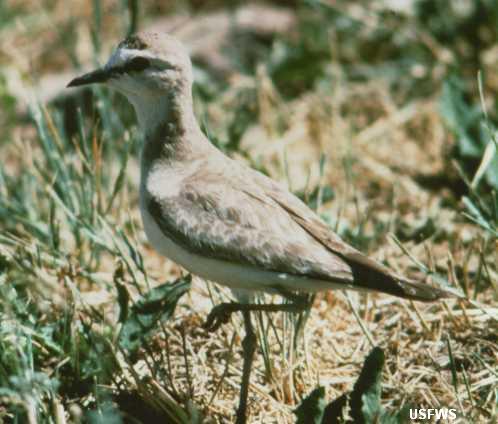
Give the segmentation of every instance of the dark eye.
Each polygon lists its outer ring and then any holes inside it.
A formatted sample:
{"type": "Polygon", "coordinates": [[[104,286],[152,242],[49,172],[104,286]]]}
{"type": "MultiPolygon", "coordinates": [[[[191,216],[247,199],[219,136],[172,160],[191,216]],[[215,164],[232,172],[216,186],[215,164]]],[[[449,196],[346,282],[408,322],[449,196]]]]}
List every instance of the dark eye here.
{"type": "Polygon", "coordinates": [[[150,66],[150,62],[147,58],[141,57],[135,57],[125,65],[126,71],[131,72],[136,71],[134,72],[142,71],[149,67],[150,66]]]}

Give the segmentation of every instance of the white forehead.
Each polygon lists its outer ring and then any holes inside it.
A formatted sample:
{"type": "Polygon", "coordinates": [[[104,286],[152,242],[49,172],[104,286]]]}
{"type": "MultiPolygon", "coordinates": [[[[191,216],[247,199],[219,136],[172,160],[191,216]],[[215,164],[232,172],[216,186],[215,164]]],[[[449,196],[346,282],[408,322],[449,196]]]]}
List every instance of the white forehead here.
{"type": "Polygon", "coordinates": [[[117,48],[113,53],[106,64],[104,68],[109,68],[118,67],[123,65],[133,58],[138,56],[142,57],[153,58],[153,56],[148,52],[144,50],[133,49],[125,48],[117,48]]]}

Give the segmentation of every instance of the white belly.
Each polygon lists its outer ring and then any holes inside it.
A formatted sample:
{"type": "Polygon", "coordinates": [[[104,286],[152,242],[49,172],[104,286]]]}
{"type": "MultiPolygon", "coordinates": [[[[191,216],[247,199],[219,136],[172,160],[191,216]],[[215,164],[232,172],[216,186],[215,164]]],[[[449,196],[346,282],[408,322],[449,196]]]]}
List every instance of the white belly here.
{"type": "Polygon", "coordinates": [[[193,274],[208,280],[228,286],[233,289],[274,292],[273,288],[278,287],[292,290],[312,292],[337,288],[345,288],[344,284],[336,284],[332,282],[296,276],[289,274],[262,270],[255,267],[236,264],[221,260],[205,257],[188,251],[164,235],[152,216],[141,206],[142,216],[145,232],[150,243],[158,252],[181,266],[193,274]]]}

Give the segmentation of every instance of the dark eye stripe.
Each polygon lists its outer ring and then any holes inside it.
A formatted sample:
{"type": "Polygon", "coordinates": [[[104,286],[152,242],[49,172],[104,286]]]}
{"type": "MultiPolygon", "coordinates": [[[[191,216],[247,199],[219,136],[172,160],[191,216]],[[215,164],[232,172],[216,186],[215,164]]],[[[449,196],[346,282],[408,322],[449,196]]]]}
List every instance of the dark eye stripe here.
{"type": "Polygon", "coordinates": [[[150,60],[144,57],[135,57],[128,62],[120,66],[114,67],[108,71],[113,75],[119,75],[124,73],[137,72],[142,71],[146,69],[150,66],[150,60]]]}
{"type": "Polygon", "coordinates": [[[143,57],[136,57],[124,65],[124,69],[126,73],[127,72],[135,71],[135,72],[144,70],[150,66],[150,62],[147,58],[143,57]]]}

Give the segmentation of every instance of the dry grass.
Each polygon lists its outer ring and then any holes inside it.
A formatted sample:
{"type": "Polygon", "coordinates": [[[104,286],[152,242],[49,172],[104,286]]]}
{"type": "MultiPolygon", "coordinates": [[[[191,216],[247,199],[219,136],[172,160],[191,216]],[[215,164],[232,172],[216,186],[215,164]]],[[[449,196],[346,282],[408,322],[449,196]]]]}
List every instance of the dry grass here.
{"type": "MultiPolygon", "coordinates": [[[[446,276],[452,285],[463,289],[473,302],[450,300],[434,304],[413,303],[378,294],[328,293],[317,295],[298,348],[293,350],[294,318],[281,314],[258,317],[259,342],[271,347],[267,355],[257,352],[250,389],[250,423],[294,423],[293,409],[316,385],[326,386],[329,401],[352,389],[372,341],[386,353],[382,397],[385,408],[398,411],[403,405],[456,408],[461,416],[458,422],[493,422],[497,415],[498,375],[497,240],[462,216],[460,177],[454,165],[453,148],[456,142],[440,117],[439,92],[400,100],[383,78],[352,81],[340,61],[332,60],[326,69],[333,87],[307,90],[289,100],[283,97],[263,65],[251,76],[232,71],[228,77],[228,85],[214,100],[199,102],[199,108],[214,133],[222,138],[244,90],[254,93],[254,107],[259,115],[243,134],[238,150],[230,153],[265,170],[274,178],[287,181],[293,190],[310,194],[317,185],[333,187],[335,197],[319,207],[319,212],[346,238],[401,273],[421,276],[420,270],[392,239],[394,233],[414,258],[446,276]],[[433,229],[421,239],[414,235],[430,221],[433,229]],[[320,174],[320,156],[328,158],[324,175],[320,174]]],[[[120,410],[144,416],[167,416],[179,406],[199,410],[213,422],[231,423],[240,388],[242,322],[236,315],[214,335],[204,332],[200,326],[214,303],[229,294],[194,278],[192,289],[180,301],[173,318],[132,358],[117,345],[117,294],[112,283],[120,257],[102,251],[98,260],[87,260],[91,242],[78,242],[63,210],[55,211],[61,231],[61,264],[42,260],[32,276],[25,274],[19,260],[42,245],[25,221],[8,221],[0,245],[0,258],[5,258],[4,282],[20,283],[27,307],[39,310],[39,320],[48,326],[68,315],[74,320],[67,325],[74,339],[93,340],[103,358],[112,357],[114,374],[101,384],[94,375],[95,389],[76,382],[61,385],[65,389],[38,401],[48,407],[31,406],[21,391],[18,399],[8,394],[0,402],[0,413],[8,423],[16,401],[32,422],[42,422],[51,414],[57,423],[77,422],[82,411],[98,408],[98,390],[113,394],[120,410]]],[[[89,2],[80,2],[77,15],[69,16],[64,2],[54,2],[50,10],[40,6],[43,16],[34,18],[35,11],[20,13],[0,42],[0,56],[7,64],[4,76],[41,76],[51,71],[70,68],[72,47],[85,64],[93,55],[88,28],[96,24],[89,2]],[[74,42],[60,42],[66,31],[74,42]]],[[[124,273],[123,282],[135,299],[140,287],[176,279],[183,271],[151,249],[141,230],[137,204],[138,162],[132,154],[128,162],[126,182],[106,218],[115,237],[122,228],[143,254],[146,275],[140,274],[135,265],[124,273]]],[[[31,123],[21,122],[22,100],[12,114],[18,122],[9,129],[8,142],[0,142],[2,173],[19,179],[29,170],[41,182],[41,170],[32,171],[45,155],[31,123]]],[[[105,45],[116,42],[123,23],[109,11],[119,11],[121,2],[107,2],[103,14],[100,37],[105,45]]],[[[63,361],[73,362],[70,350],[51,359],[49,350],[37,356],[36,371],[63,379],[63,361]]],[[[116,179],[120,169],[103,162],[94,169],[116,179]]],[[[75,151],[66,150],[67,158],[85,173],[84,162],[75,151]]],[[[3,207],[13,200],[12,187],[0,185],[3,207]]],[[[41,195],[31,197],[35,208],[49,210],[48,200],[41,195]]],[[[116,149],[135,137],[133,133],[120,133],[116,149]]],[[[493,78],[485,89],[491,98],[497,92],[493,78]]],[[[100,196],[110,195],[113,186],[101,188],[100,196]]],[[[18,7],[31,8],[32,1],[18,1],[18,7]]],[[[10,387],[5,374],[0,377],[1,387],[10,387]]],[[[33,343],[43,350],[48,348],[35,337],[33,343]]],[[[2,313],[16,317],[2,302],[2,313]]],[[[154,2],[147,3],[145,10],[154,10],[154,2]]],[[[104,152],[103,160],[114,157],[104,152]]],[[[487,58],[491,68],[497,63],[487,58]]],[[[86,122],[89,134],[92,121],[86,122]]]]}

